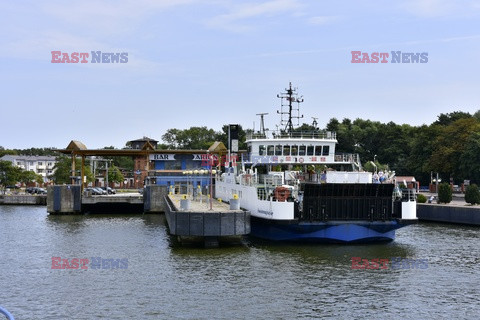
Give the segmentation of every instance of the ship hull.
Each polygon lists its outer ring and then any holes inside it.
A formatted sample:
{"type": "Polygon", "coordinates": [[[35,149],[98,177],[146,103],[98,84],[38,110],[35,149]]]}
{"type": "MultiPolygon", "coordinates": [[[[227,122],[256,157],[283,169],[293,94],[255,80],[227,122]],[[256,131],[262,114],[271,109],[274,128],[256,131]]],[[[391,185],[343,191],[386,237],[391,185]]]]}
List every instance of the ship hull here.
{"type": "Polygon", "coordinates": [[[345,221],[313,222],[283,221],[263,219],[251,216],[251,236],[272,241],[297,242],[322,243],[360,243],[383,242],[391,241],[395,239],[395,230],[404,226],[396,221],[378,222],[359,221],[351,222],[345,221]]]}

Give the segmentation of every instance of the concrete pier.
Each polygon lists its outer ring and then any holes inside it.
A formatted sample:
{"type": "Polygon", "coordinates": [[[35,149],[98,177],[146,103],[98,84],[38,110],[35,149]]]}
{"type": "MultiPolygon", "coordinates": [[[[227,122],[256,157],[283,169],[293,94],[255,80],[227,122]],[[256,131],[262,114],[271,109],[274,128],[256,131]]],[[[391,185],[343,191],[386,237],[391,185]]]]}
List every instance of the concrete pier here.
{"type": "Polygon", "coordinates": [[[74,214],[81,213],[82,201],[81,193],[81,189],[80,185],[56,185],[54,186],[49,186],[47,189],[47,212],[54,214],[74,214]]]}
{"type": "Polygon", "coordinates": [[[419,220],[428,221],[441,222],[474,225],[480,226],[480,207],[461,206],[449,205],[425,204],[417,204],[417,216],[419,220]]]}
{"type": "Polygon", "coordinates": [[[100,214],[104,213],[113,214],[127,214],[144,213],[144,198],[139,192],[133,192],[131,193],[126,193],[107,195],[99,195],[89,196],[84,194],[82,197],[82,213],[96,213],[100,214]]]}
{"type": "Polygon", "coordinates": [[[47,196],[45,195],[0,195],[0,206],[1,204],[8,205],[46,205],[47,201],[47,196]]]}
{"type": "Polygon", "coordinates": [[[215,246],[224,239],[230,239],[234,237],[238,239],[250,233],[250,212],[243,210],[230,210],[230,205],[213,199],[212,211],[206,197],[202,202],[197,200],[185,199],[187,196],[179,195],[168,195],[163,198],[165,198],[166,210],[165,212],[170,234],[178,236],[182,240],[188,240],[197,238],[204,241],[205,246],[215,246]],[[189,206],[181,205],[183,201],[189,201],[189,206]]]}
{"type": "Polygon", "coordinates": [[[168,186],[152,185],[145,186],[143,198],[144,204],[144,213],[158,213],[166,211],[164,196],[168,194],[167,187],[168,186]]]}

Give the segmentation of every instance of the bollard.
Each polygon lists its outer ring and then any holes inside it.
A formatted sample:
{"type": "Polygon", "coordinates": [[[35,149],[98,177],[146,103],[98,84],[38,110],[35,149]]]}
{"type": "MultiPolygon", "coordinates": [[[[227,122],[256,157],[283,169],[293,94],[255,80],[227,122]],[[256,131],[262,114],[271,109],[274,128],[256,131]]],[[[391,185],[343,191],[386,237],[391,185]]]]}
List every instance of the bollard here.
{"type": "Polygon", "coordinates": [[[240,210],[240,203],[238,199],[230,199],[230,210],[240,210]]]}
{"type": "Polygon", "coordinates": [[[187,198],[187,195],[182,195],[182,199],[180,201],[180,210],[189,210],[190,208],[190,199],[187,198]]]}

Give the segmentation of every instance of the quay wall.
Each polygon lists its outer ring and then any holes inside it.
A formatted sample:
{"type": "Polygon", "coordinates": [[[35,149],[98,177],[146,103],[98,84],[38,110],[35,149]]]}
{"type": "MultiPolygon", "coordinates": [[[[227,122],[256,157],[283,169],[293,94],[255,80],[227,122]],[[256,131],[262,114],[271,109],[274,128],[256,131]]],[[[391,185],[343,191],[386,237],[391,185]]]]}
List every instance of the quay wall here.
{"type": "Polygon", "coordinates": [[[428,221],[441,222],[462,224],[475,225],[480,225],[480,207],[463,207],[448,205],[424,204],[417,204],[417,216],[419,220],[428,221]]]}
{"type": "Polygon", "coordinates": [[[167,186],[157,185],[146,185],[143,196],[144,200],[144,213],[155,213],[166,212],[166,204],[164,198],[168,193],[168,189],[167,186]]]}
{"type": "Polygon", "coordinates": [[[43,195],[0,195],[0,204],[9,205],[46,205],[47,201],[47,196],[43,195]]]}
{"type": "Polygon", "coordinates": [[[81,185],[55,185],[47,187],[47,212],[54,214],[73,214],[81,212],[81,200],[82,202],[81,193],[81,185]]]}

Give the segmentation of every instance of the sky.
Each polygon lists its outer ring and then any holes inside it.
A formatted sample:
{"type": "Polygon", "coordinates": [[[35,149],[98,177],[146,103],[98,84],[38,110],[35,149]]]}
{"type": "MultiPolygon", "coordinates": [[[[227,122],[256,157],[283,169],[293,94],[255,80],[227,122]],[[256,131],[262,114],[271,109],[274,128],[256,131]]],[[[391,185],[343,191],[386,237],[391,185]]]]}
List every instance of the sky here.
{"type": "Polygon", "coordinates": [[[480,109],[480,2],[471,0],[362,1],[238,0],[155,0],[12,1],[0,0],[0,145],[7,149],[38,147],[65,148],[71,140],[79,140],[91,149],[112,146],[122,149],[126,142],[146,136],[159,140],[168,129],[204,126],[220,131],[223,124],[237,123],[246,128],[260,127],[257,113],[266,112],[266,127],[274,130],[279,121],[280,100],[276,97],[291,83],[305,99],[301,106],[302,122],[311,123],[315,116],[321,129],[332,119],[365,119],[417,126],[434,122],[439,114],[460,111],[474,113],[480,109]],[[71,58],[74,52],[90,53],[86,63],[52,63],[52,51],[59,51],[71,58]],[[112,54],[127,53],[127,63],[93,63],[91,51],[112,54]],[[386,63],[352,63],[352,51],[359,51],[370,59],[374,53],[390,53],[386,63]],[[426,63],[392,62],[392,52],[426,54],[426,63]]]}

